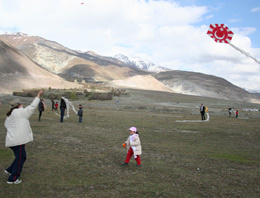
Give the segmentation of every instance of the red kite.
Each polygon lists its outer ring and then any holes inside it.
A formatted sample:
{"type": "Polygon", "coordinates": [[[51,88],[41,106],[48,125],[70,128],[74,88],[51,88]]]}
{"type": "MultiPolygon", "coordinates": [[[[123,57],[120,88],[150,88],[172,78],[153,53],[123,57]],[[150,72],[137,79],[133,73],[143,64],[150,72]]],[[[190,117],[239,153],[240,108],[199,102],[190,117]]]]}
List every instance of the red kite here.
{"type": "Polygon", "coordinates": [[[232,47],[248,57],[253,59],[256,63],[260,64],[260,63],[257,59],[253,57],[248,53],[244,51],[230,43],[232,38],[234,34],[226,25],[222,24],[210,24],[210,26],[207,33],[215,42],[220,43],[225,43],[231,45],[232,47]]]}
{"type": "Polygon", "coordinates": [[[233,32],[230,30],[229,29],[226,25],[222,24],[211,24],[207,33],[207,34],[217,42],[220,43],[230,43],[231,40],[233,36],[233,32]]]}

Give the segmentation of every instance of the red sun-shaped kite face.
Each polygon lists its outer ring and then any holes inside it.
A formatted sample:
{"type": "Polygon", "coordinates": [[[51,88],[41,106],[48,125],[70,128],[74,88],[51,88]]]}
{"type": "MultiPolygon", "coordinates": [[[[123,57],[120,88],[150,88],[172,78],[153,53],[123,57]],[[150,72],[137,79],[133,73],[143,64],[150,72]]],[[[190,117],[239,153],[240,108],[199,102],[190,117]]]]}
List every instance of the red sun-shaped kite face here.
{"type": "Polygon", "coordinates": [[[230,43],[231,39],[232,39],[233,33],[228,27],[223,24],[211,24],[207,33],[207,34],[217,42],[220,43],[230,43]]]}

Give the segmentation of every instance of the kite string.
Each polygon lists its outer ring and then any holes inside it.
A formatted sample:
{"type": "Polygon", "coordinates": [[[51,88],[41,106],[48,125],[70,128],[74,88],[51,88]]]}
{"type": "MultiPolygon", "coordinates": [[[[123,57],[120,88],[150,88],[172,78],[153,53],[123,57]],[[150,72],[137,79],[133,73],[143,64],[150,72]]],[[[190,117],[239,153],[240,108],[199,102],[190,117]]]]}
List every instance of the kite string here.
{"type": "Polygon", "coordinates": [[[260,60],[259,62],[256,58],[253,57],[248,53],[244,51],[230,43],[229,43],[232,47],[240,52],[248,57],[253,59],[256,63],[260,64],[260,60]]]}
{"type": "Polygon", "coordinates": [[[61,98],[65,101],[67,109],[67,115],[63,118],[67,119],[65,118],[69,118],[69,112],[71,106],[72,108],[72,109],[75,113],[77,116],[77,111],[76,111],[74,106],[67,98],[63,97],[61,98]]]}
{"type": "Polygon", "coordinates": [[[207,119],[205,120],[177,120],[174,122],[208,122],[210,118],[209,115],[209,113],[206,113],[207,119]]]}
{"type": "MultiPolygon", "coordinates": [[[[67,98],[63,97],[61,98],[65,101],[67,110],[67,115],[63,117],[65,118],[63,119],[69,118],[69,112],[71,106],[72,108],[72,109],[75,113],[77,116],[77,111],[76,111],[74,106],[67,98]]],[[[55,112],[55,116],[56,115],[60,117],[60,115],[59,114],[55,112]]]]}

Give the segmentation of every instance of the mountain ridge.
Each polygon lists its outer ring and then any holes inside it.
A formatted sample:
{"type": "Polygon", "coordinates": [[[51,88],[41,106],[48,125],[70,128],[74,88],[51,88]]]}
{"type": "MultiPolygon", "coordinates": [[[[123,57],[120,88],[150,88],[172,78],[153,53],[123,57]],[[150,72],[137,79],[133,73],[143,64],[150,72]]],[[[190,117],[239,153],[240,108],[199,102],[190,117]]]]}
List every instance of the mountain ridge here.
{"type": "Polygon", "coordinates": [[[41,88],[46,88],[50,87],[55,88],[78,88],[81,86],[74,83],[68,82],[64,80],[60,77],[47,71],[34,62],[16,48],[10,46],[0,39],[0,86],[0,93],[5,93],[9,94],[15,91],[20,91],[24,89],[41,88]]]}
{"type": "Polygon", "coordinates": [[[115,58],[129,65],[130,65],[130,67],[141,69],[146,71],[153,72],[157,73],[165,71],[170,71],[172,70],[155,64],[149,61],[147,61],[143,60],[139,57],[130,58],[122,54],[118,54],[113,57],[115,58]]]}
{"type": "MultiPolygon", "coordinates": [[[[135,60],[140,62],[139,66],[129,62],[125,62],[114,57],[102,56],[92,51],[82,52],[78,50],[72,50],[61,45],[59,43],[35,36],[31,36],[21,33],[19,34],[0,35],[0,39],[16,48],[19,52],[24,54],[29,59],[38,67],[50,72],[55,75],[58,75],[64,79],[71,81],[75,80],[79,81],[83,80],[93,82],[98,82],[109,83],[109,86],[121,86],[125,88],[138,88],[151,90],[166,91],[185,94],[212,97],[244,101],[253,101],[251,100],[257,97],[225,80],[215,76],[192,72],[169,70],[157,72],[151,70],[158,67],[158,66],[150,62],[140,61],[139,59],[135,60]],[[147,80],[151,83],[146,83],[147,80]]],[[[130,60],[131,59],[123,55],[126,59],[130,60]]],[[[4,61],[4,56],[0,58],[4,61]]]]}

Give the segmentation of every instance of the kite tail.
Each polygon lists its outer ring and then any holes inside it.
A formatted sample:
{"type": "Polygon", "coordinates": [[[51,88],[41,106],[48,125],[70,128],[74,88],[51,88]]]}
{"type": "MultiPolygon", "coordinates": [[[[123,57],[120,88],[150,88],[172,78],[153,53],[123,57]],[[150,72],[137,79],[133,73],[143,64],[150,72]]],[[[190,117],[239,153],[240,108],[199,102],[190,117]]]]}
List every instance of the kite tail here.
{"type": "Polygon", "coordinates": [[[205,120],[177,120],[174,122],[208,122],[210,120],[209,113],[206,113],[207,119],[205,120]]]}
{"type": "Polygon", "coordinates": [[[63,119],[69,118],[69,112],[71,106],[72,108],[72,109],[75,113],[77,116],[77,111],[76,111],[74,106],[67,98],[63,97],[62,97],[66,104],[67,108],[67,115],[63,117],[65,118],[63,119]]]}
{"type": "Polygon", "coordinates": [[[260,60],[259,62],[256,58],[253,57],[248,53],[244,51],[230,43],[229,43],[232,47],[240,52],[248,57],[253,59],[256,63],[260,64],[260,60]]]}

